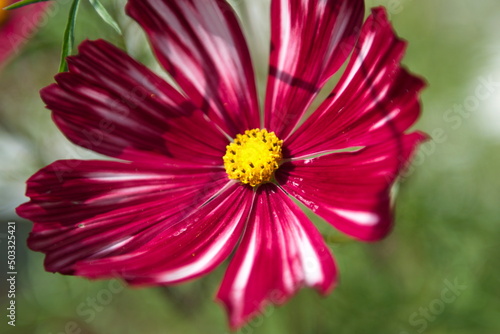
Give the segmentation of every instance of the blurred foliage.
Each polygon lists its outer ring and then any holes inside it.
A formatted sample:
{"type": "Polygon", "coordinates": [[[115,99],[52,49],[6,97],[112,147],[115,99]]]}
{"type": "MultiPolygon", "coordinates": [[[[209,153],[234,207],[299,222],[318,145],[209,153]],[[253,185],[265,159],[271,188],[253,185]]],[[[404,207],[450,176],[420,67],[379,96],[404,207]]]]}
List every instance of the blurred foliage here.
{"type": "MultiPolygon", "coordinates": [[[[411,71],[425,77],[429,85],[422,97],[425,112],[416,127],[433,135],[434,139],[423,145],[407,175],[401,179],[396,204],[396,227],[386,240],[373,244],[344,242],[331,245],[342,277],[335,291],[327,297],[321,297],[311,290],[303,290],[285,306],[271,308],[239,332],[244,333],[330,333],[343,334],[362,333],[405,334],[422,333],[487,334],[500,332],[499,236],[500,231],[498,202],[500,198],[500,131],[499,88],[468,117],[461,118],[459,127],[445,118],[447,111],[474,95],[481,78],[491,77],[500,83],[500,44],[496,35],[500,28],[500,3],[495,0],[471,1],[465,0],[371,0],[366,6],[386,5],[398,34],[410,42],[404,62],[411,71]],[[457,281],[460,287],[456,294],[442,294],[457,281]],[[485,123],[496,124],[497,133],[484,131],[485,123]],[[448,303],[443,296],[456,296],[448,303]]],[[[69,6],[67,2],[55,12],[18,57],[1,73],[0,98],[1,222],[18,221],[18,262],[17,327],[7,326],[4,314],[1,323],[2,333],[31,333],[35,334],[84,333],[122,334],[133,333],[187,333],[222,334],[228,332],[224,310],[212,301],[225,268],[220,268],[206,277],[190,283],[176,286],[141,289],[125,288],[115,281],[93,281],[43,272],[43,255],[27,250],[23,243],[32,225],[15,216],[13,208],[23,202],[24,181],[39,168],[57,159],[73,157],[88,159],[95,156],[75,148],[57,131],[38,96],[38,90],[50,83],[57,70],[62,37],[69,6]]],[[[143,36],[123,13],[123,1],[102,1],[118,21],[124,37],[100,20],[87,1],[83,1],[76,25],[76,40],[104,38],[126,49],[135,57],[156,67],[143,36]]],[[[251,23],[241,1],[232,1],[243,16],[247,26],[251,23]]],[[[6,291],[2,284],[0,307],[5,312],[6,291]]],[[[333,238],[334,232],[319,220],[317,224],[333,238]]],[[[254,49],[253,56],[263,53],[254,49]]],[[[250,44],[257,49],[257,40],[250,44]]],[[[0,246],[4,254],[5,241],[0,246]]],[[[256,64],[266,63],[260,59],[256,64]]]]}

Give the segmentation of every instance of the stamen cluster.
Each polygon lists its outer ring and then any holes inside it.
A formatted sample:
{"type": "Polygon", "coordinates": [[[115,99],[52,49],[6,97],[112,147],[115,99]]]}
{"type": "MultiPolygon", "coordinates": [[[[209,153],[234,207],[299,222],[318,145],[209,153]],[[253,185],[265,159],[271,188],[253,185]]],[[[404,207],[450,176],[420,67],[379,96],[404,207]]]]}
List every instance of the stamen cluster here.
{"type": "Polygon", "coordinates": [[[246,130],[244,134],[238,134],[232,143],[226,147],[226,153],[223,159],[226,171],[229,178],[238,180],[253,187],[271,181],[274,171],[277,169],[282,158],[282,147],[283,141],[278,139],[274,132],[269,132],[265,129],[254,129],[250,130],[246,130]]]}

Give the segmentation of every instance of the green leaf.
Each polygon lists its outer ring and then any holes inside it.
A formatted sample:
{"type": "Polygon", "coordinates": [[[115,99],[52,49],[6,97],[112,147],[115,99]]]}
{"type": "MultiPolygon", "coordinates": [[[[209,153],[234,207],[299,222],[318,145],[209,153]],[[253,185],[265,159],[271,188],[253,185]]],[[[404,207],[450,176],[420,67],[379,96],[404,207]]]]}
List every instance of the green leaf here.
{"type": "Polygon", "coordinates": [[[40,2],[46,2],[51,0],[22,0],[10,5],[2,9],[7,10],[11,10],[19,8],[32,4],[40,2]]]}
{"type": "Polygon", "coordinates": [[[66,59],[67,56],[71,55],[73,49],[74,43],[74,29],[78,10],[79,6],[80,0],[73,0],[72,6],[71,6],[67,23],[64,35],[59,72],[64,72],[68,70],[66,59]]]}
{"type": "Polygon", "coordinates": [[[117,23],[101,3],[99,0],[89,0],[90,3],[99,16],[119,34],[122,35],[121,29],[120,29],[118,24],[117,23]]]}

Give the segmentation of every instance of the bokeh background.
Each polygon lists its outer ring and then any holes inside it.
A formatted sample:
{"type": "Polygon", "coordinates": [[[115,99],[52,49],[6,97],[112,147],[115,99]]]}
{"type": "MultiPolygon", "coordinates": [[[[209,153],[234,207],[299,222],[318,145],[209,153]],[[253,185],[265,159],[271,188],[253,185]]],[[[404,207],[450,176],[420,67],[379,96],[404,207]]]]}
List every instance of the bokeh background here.
{"type": "MultiPolygon", "coordinates": [[[[395,230],[386,240],[372,244],[353,242],[340,237],[322,221],[315,220],[328,239],[339,265],[341,280],[336,290],[326,298],[318,296],[314,290],[303,290],[285,306],[269,308],[239,332],[244,333],[342,333],[409,334],[420,333],[489,334],[500,333],[500,68],[500,2],[496,0],[366,0],[367,8],[385,4],[398,34],[410,42],[404,63],[411,71],[425,77],[429,85],[422,95],[424,113],[415,128],[426,131],[434,138],[423,145],[397,188],[395,230]]],[[[61,41],[70,3],[62,0],[40,23],[39,32],[0,73],[0,240],[1,257],[0,326],[2,333],[66,334],[117,333],[194,333],[229,333],[224,310],[212,300],[224,271],[221,267],[207,277],[179,286],[138,289],[127,288],[117,281],[94,281],[48,273],[43,270],[43,255],[28,250],[24,244],[32,224],[16,216],[13,208],[24,202],[25,180],[38,169],[58,159],[72,158],[89,159],[97,156],[70,144],[54,126],[38,95],[39,89],[51,83],[58,68],[61,41]],[[17,327],[6,326],[6,224],[9,220],[17,222],[17,327]]],[[[104,38],[126,49],[136,58],[156,68],[143,35],[123,13],[124,0],[102,1],[118,21],[124,33],[122,37],[100,20],[87,1],[83,0],[76,27],[76,40],[104,38]]],[[[259,89],[264,86],[266,68],[269,24],[268,19],[269,0],[232,0],[244,23],[259,76],[259,89]]]]}

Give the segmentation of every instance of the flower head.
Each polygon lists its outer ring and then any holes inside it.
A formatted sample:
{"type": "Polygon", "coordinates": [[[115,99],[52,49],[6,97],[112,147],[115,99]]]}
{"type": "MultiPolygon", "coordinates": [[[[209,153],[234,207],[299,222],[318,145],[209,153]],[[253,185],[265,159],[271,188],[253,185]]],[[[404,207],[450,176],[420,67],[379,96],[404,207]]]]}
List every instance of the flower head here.
{"type": "Polygon", "coordinates": [[[39,21],[48,3],[37,3],[21,8],[9,11],[2,9],[16,2],[13,0],[0,0],[0,69],[4,64],[14,53],[16,53],[22,45],[32,34],[38,27],[39,21]]]}
{"type": "Polygon", "coordinates": [[[117,48],[101,40],[81,43],[78,56],[68,58],[69,72],[56,75],[56,82],[40,92],[60,130],[75,144],[123,161],[62,160],[42,169],[28,180],[27,194],[32,200],[18,208],[18,214],[35,222],[29,241],[31,249],[45,253],[46,270],[94,278],[120,277],[135,285],[170,284],[205,275],[234,253],[216,298],[226,304],[232,328],[240,326],[269,303],[283,303],[300,288],[309,285],[325,295],[335,286],[337,273],[333,257],[319,232],[294,202],[293,197],[342,232],[363,241],[377,240],[388,234],[392,224],[389,190],[419,142],[425,137],[422,133],[406,133],[421,113],[417,95],[425,84],[400,66],[406,44],[396,37],[382,8],[375,9],[362,26],[364,9],[363,0],[271,0],[271,49],[267,90],[261,119],[250,55],[233,9],[223,0],[129,0],[126,11],[145,29],[158,60],[177,83],[182,93],[117,48]],[[319,91],[346,60],[347,66],[335,89],[311,116],[301,121],[319,91]]]}

